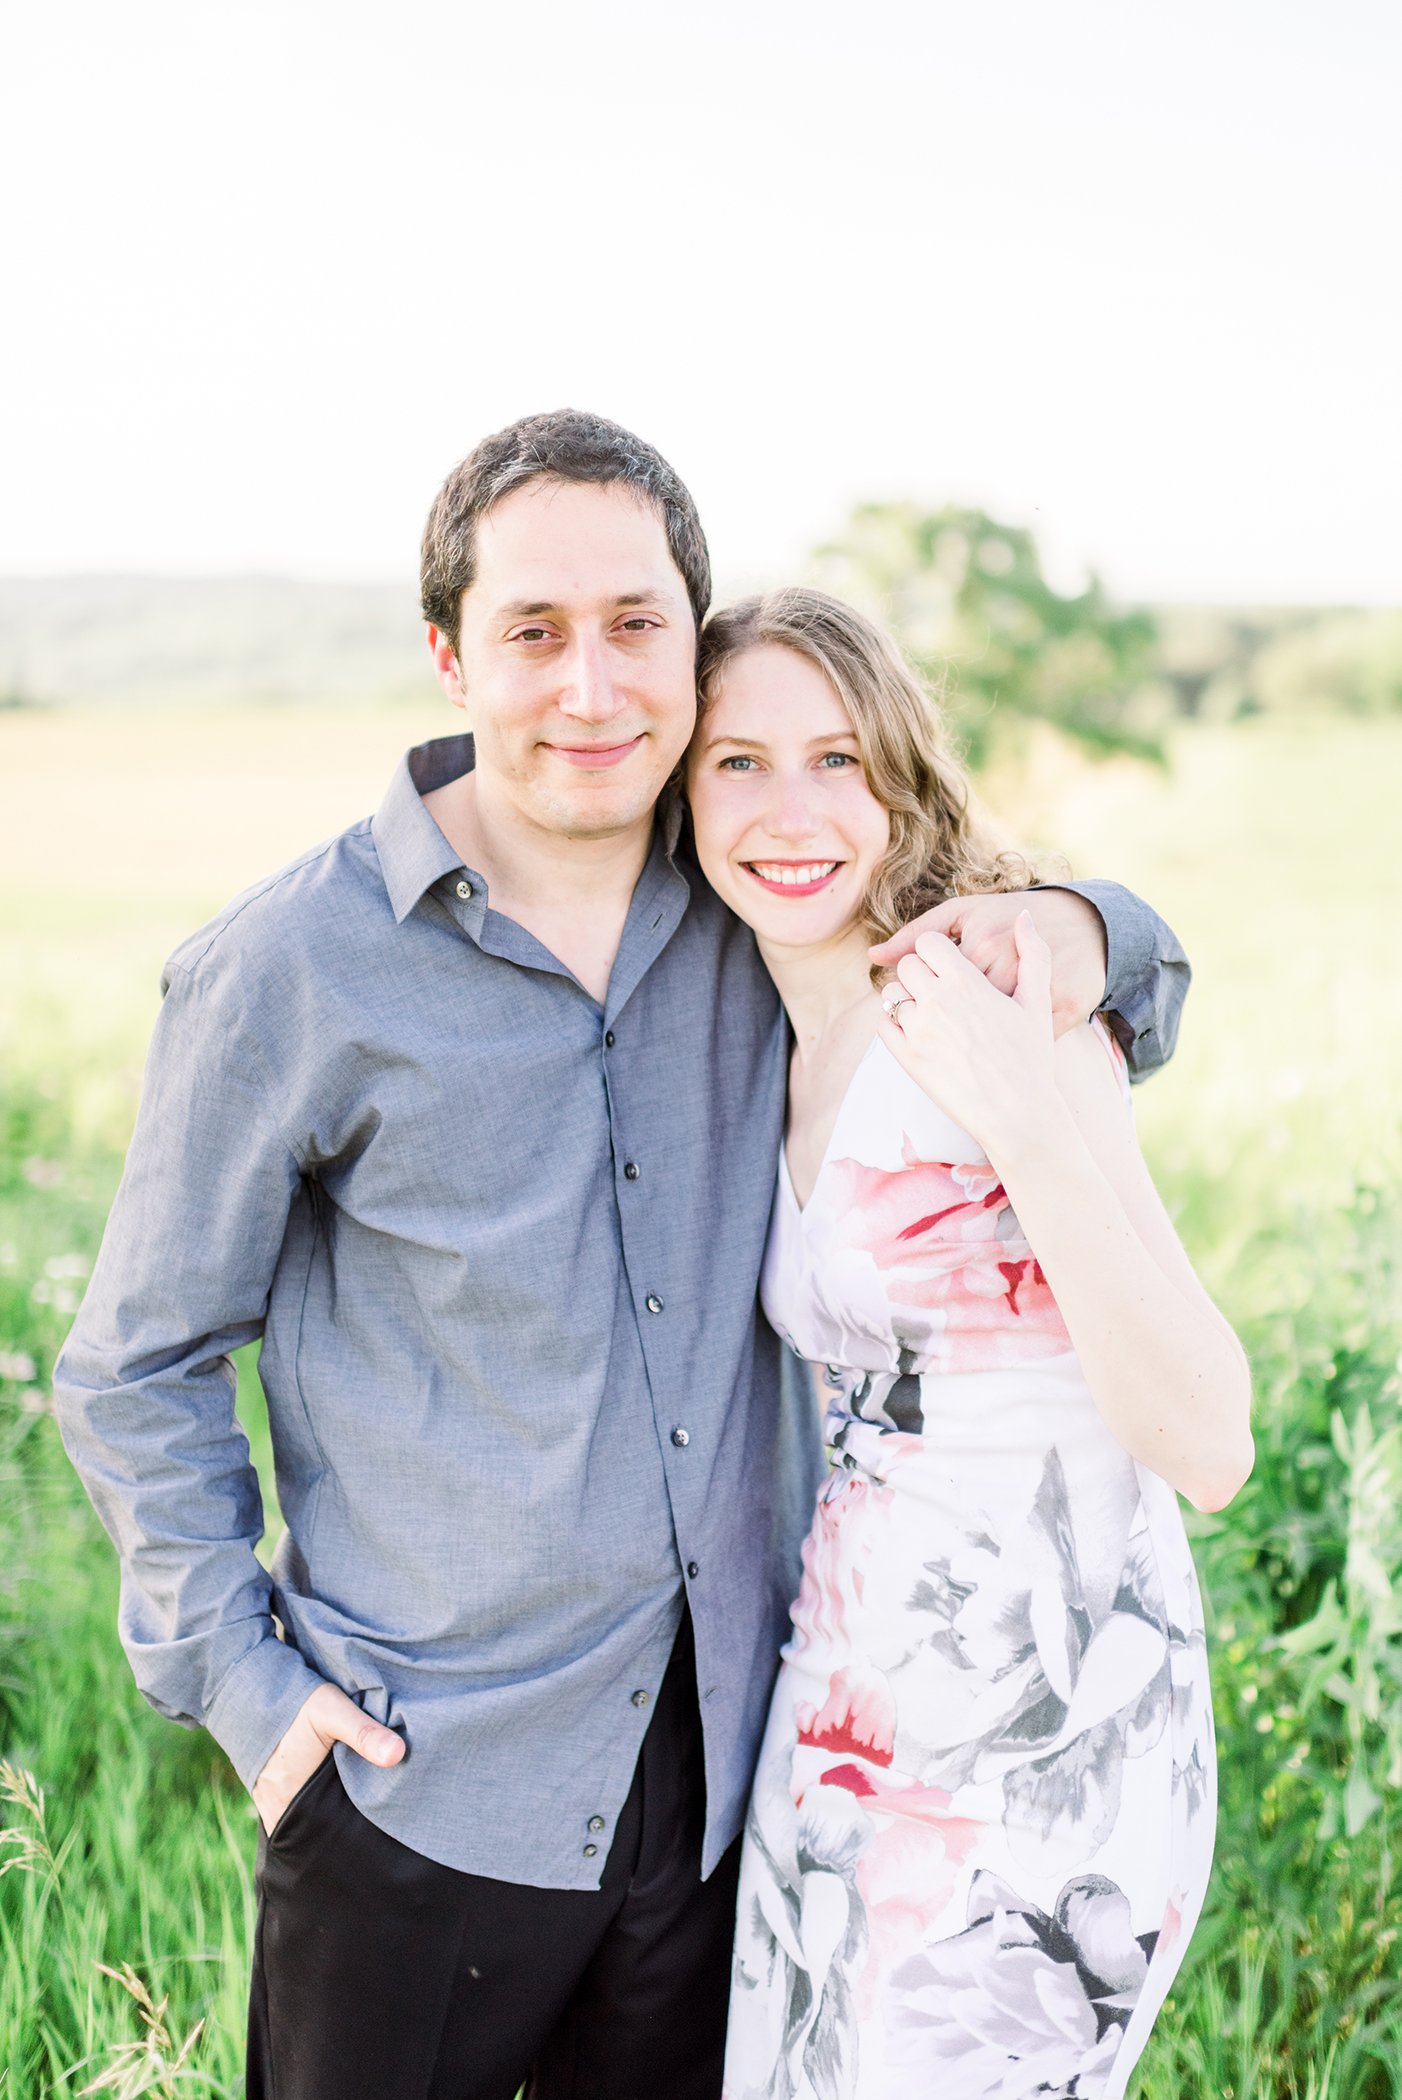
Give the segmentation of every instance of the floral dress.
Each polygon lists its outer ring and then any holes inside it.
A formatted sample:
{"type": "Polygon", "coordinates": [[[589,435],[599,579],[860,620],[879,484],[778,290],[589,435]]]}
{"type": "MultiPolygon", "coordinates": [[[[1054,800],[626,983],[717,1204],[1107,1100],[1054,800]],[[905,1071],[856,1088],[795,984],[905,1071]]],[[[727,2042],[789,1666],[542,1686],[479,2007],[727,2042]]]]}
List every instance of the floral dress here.
{"type": "MultiPolygon", "coordinates": [[[[1046,1280],[986,1157],[911,1081],[878,1038],[853,1077],[808,1206],[800,1212],[783,1162],[762,1286],[767,1316],[799,1355],[826,1366],[832,1465],[804,1551],[805,1572],[762,1751],[744,1843],[725,2088],[727,2100],[1118,2100],[1179,1964],[1206,1892],[1215,1823],[1215,1759],[1200,1594],[1174,1491],[1127,1455],[1100,1419],[1046,1280]]],[[[1125,1085],[1119,1051],[1096,1024],[1125,1085]]]]}

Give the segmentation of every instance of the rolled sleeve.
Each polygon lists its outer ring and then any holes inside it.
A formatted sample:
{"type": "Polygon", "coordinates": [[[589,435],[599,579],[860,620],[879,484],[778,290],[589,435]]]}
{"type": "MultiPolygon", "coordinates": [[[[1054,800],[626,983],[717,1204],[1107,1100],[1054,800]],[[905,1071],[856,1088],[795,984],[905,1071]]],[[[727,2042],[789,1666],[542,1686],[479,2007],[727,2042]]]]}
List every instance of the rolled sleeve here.
{"type": "Polygon", "coordinates": [[[208,1725],[249,1784],[318,1680],[295,1650],[279,1641],[271,1612],[271,1580],[255,1556],[263,1528],[262,1496],[235,1408],[234,1349],[259,1336],[301,1169],[269,1109],[266,1082],[235,989],[173,966],[149,1056],[137,1127],[91,1286],[55,1369],[55,1405],[63,1440],[121,1560],[121,1637],[143,1695],[163,1714],[188,1726],[208,1725]]]}
{"type": "Polygon", "coordinates": [[[1192,973],[1185,951],[1168,924],[1134,893],[1111,881],[1094,879],[1054,885],[1077,893],[1097,908],[1105,928],[1107,948],[1106,990],[1101,1010],[1124,1052],[1132,1081],[1139,1082],[1161,1068],[1173,1055],[1192,973]]]}

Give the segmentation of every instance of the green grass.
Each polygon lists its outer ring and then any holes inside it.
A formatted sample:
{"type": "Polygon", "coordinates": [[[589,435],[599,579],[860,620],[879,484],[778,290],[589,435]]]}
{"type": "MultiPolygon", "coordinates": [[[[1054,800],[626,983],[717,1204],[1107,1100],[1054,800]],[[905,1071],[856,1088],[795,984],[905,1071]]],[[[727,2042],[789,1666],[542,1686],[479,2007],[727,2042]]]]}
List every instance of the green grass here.
{"type": "Polygon", "coordinates": [[[39,1378],[12,1375],[0,1382],[0,1609],[4,1622],[0,1739],[8,1766],[0,1819],[19,1835],[0,1850],[0,2088],[5,2099],[82,2091],[111,2068],[127,2074],[119,2092],[163,2091],[158,2057],[123,2058],[120,2050],[146,2030],[131,1992],[100,1969],[130,1963],[158,2002],[168,1995],[167,2025],[179,2043],[200,2020],[205,2023],[178,2089],[232,2096],[242,2091],[242,2038],[252,1915],[251,1873],[256,1831],[246,1794],[211,1739],[164,1723],[141,1700],[115,1637],[116,1559],[76,1482],[46,1407],[48,1370],[96,1246],[120,1165],[110,1150],[77,1144],[62,1102],[12,1084],[0,1132],[0,1325],[7,1372],[23,1374],[31,1360],[39,1378]],[[44,1789],[42,1821],[14,1776],[22,1771],[44,1789]]]}
{"type": "MultiPolygon", "coordinates": [[[[1184,739],[1169,775],[1038,757],[1002,793],[1010,809],[1035,792],[1043,836],[1061,840],[1086,871],[1120,873],[1157,901],[1185,937],[1199,972],[1179,1060],[1138,1101],[1146,1144],[1195,1258],[1248,1342],[1256,1372],[1258,1468],[1230,1511],[1191,1522],[1208,1605],[1222,1783],[1217,1863],[1205,1916],[1132,2088],[1132,2100],[1389,2100],[1402,2094],[1402,1182],[1398,1164],[1401,874],[1386,821],[1402,766],[1402,723],[1209,731],[1184,739]]],[[[47,1859],[13,1840],[0,1887],[0,2100],[77,2093],[110,2071],[117,2091],[239,2093],[256,1830],[246,1797],[213,1743],[153,1716],[137,1695],[115,1637],[115,1560],[65,1459],[46,1405],[49,1373],[115,1188],[159,955],[204,908],[149,890],[125,906],[51,885],[38,906],[0,871],[0,980],[12,996],[0,1034],[0,1350],[12,1375],[0,1379],[0,1754],[44,1788],[47,1859]],[[131,2053],[149,2027],[120,1972],[124,1962],[164,2013],[170,2044],[131,2053]],[[176,2084],[169,2058],[203,2021],[176,2084]]],[[[265,1477],[269,1450],[253,1363],[241,1362],[240,1408],[265,1477]]],[[[42,1833],[22,1795],[0,1808],[0,1820],[33,1842],[42,1833]]]]}
{"type": "MultiPolygon", "coordinates": [[[[95,1582],[59,1628],[38,1623],[24,1691],[11,1708],[14,1763],[61,1776],[44,1805],[44,1828],[15,1788],[6,1806],[10,1823],[53,1852],[55,1870],[32,1851],[9,1877],[0,1922],[0,2064],[15,2095],[83,2090],[119,2061],[125,2044],[141,2032],[135,2005],[103,1968],[130,1962],[156,1997],[170,2000],[169,2025],[178,2038],[202,2021],[190,2080],[195,2089],[232,2096],[242,2091],[242,2033],[252,1918],[251,1833],[245,1795],[207,1741],[198,1736],[173,1748],[137,1699],[106,1632],[115,1600],[110,1582],[95,1582]]],[[[75,1560],[88,1576],[97,1556],[80,1548],[75,1560]]],[[[130,2090],[162,2089],[157,2079],[130,2090]]]]}
{"type": "MultiPolygon", "coordinates": [[[[1313,1216],[1309,1238],[1276,1226],[1247,1243],[1241,1265],[1310,1276],[1302,1304],[1241,1322],[1255,1365],[1257,1462],[1253,1478],[1229,1512],[1189,1522],[1209,1613],[1221,1791],[1216,1863],[1209,1903],[1137,2081],[1138,2100],[1176,2100],[1179,2094],[1374,2100],[1402,2091],[1402,1798],[1397,1751],[1401,1715],[1402,1425],[1400,1418],[1402,1223],[1394,1203],[1365,1188],[1344,1213],[1313,1216]],[[1313,1647],[1303,1629],[1320,1626],[1321,1606],[1337,1634],[1327,1650],[1313,1647]],[[1358,1580],[1367,1554],[1384,1578],[1374,1592],[1358,1580]]],[[[1244,1298],[1256,1297],[1260,1281],[1243,1272],[1244,1298]]]]}

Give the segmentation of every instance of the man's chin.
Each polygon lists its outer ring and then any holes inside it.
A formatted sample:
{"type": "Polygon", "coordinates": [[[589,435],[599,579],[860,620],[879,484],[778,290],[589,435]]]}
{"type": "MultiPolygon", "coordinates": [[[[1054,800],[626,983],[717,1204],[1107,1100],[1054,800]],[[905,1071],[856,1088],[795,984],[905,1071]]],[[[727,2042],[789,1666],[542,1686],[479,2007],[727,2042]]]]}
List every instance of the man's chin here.
{"type": "Polygon", "coordinates": [[[562,837],[581,840],[613,838],[636,828],[651,816],[664,782],[625,783],[600,781],[596,777],[593,785],[561,790],[558,786],[540,787],[531,798],[532,812],[541,828],[562,837]]]}

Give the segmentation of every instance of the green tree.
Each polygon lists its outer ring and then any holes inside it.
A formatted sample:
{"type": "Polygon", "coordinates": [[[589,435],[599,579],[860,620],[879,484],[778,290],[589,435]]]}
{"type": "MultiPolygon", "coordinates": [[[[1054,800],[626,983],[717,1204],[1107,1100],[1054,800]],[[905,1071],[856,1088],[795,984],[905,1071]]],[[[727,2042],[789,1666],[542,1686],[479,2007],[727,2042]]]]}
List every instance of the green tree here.
{"type": "Polygon", "coordinates": [[[1046,582],[1032,533],[1000,523],[981,510],[951,506],[929,514],[910,502],[861,505],[852,512],[845,535],[814,553],[815,581],[892,625],[912,659],[942,689],[949,714],[975,765],[987,754],[996,711],[1048,720],[1069,735],[1102,751],[1123,750],[1162,760],[1160,738],[1134,721],[1130,701],[1152,673],[1157,631],[1152,615],[1142,610],[1115,612],[1094,576],[1081,594],[1063,597],[1046,582]]]}

